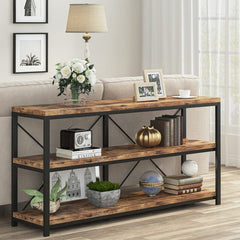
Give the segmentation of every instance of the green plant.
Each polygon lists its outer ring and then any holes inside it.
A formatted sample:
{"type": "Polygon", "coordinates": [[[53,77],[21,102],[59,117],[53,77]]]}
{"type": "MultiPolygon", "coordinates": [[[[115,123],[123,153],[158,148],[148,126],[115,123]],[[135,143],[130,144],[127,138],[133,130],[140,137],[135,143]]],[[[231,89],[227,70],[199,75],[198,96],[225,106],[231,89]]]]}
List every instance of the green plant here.
{"type": "Polygon", "coordinates": [[[110,191],[119,189],[120,187],[120,185],[116,183],[112,183],[108,181],[98,181],[94,182],[89,182],[91,183],[87,184],[87,187],[91,190],[102,192],[110,191]]]}
{"type": "MultiPolygon", "coordinates": [[[[62,194],[66,191],[67,185],[67,183],[63,189],[59,190],[60,184],[60,182],[59,177],[55,185],[52,187],[50,195],[50,201],[57,202],[60,198],[65,197],[65,198],[69,198],[69,196],[62,194]]],[[[33,204],[41,202],[43,202],[44,194],[39,191],[31,189],[24,189],[23,191],[27,194],[33,197],[30,203],[31,207],[33,207],[33,204]]]]}

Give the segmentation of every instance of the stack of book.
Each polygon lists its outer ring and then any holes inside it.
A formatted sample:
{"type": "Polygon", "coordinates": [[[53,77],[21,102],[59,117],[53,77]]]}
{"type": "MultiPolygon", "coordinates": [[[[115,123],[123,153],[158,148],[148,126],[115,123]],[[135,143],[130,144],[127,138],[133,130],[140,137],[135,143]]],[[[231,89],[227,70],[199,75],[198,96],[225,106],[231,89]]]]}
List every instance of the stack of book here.
{"type": "Polygon", "coordinates": [[[102,151],[101,148],[97,147],[92,147],[90,148],[85,148],[78,150],[72,150],[60,148],[56,148],[56,156],[58,157],[70,159],[76,159],[85,158],[101,156],[102,151]]]}
{"type": "Polygon", "coordinates": [[[162,140],[160,144],[160,146],[166,146],[164,147],[179,145],[183,144],[183,120],[182,116],[176,115],[164,115],[161,117],[156,117],[155,120],[151,120],[151,127],[152,125],[155,129],[159,130],[162,136],[162,140]]]}
{"type": "Polygon", "coordinates": [[[197,192],[201,191],[202,183],[203,179],[202,176],[190,177],[189,177],[182,175],[173,175],[175,176],[170,176],[164,177],[164,191],[167,193],[172,194],[179,195],[197,192]]]}

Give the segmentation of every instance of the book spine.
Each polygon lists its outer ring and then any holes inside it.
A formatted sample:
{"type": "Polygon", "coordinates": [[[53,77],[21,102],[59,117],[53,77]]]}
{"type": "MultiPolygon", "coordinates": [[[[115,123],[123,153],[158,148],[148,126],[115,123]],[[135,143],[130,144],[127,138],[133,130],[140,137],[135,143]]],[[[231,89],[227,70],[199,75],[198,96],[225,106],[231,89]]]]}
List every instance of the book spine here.
{"type": "Polygon", "coordinates": [[[178,195],[186,194],[191,193],[197,192],[201,191],[201,187],[196,187],[198,188],[192,188],[188,189],[178,190],[178,195]]]}
{"type": "Polygon", "coordinates": [[[177,145],[181,145],[181,121],[180,116],[177,116],[176,120],[177,128],[177,145]]]}
{"type": "Polygon", "coordinates": [[[183,116],[180,116],[180,143],[182,146],[183,142],[183,116]]]}
{"type": "Polygon", "coordinates": [[[178,142],[178,126],[177,122],[178,122],[177,118],[174,118],[174,146],[179,145],[178,142]]]}
{"type": "Polygon", "coordinates": [[[193,188],[200,187],[202,186],[202,182],[200,183],[192,184],[184,185],[180,186],[171,184],[164,184],[164,187],[169,189],[178,190],[188,189],[193,188]]]}
{"type": "Polygon", "coordinates": [[[77,156],[78,154],[82,154],[97,153],[101,153],[101,148],[95,149],[86,149],[77,151],[73,151],[62,149],[57,148],[56,151],[57,154],[62,154],[66,156],[72,157],[73,156],[77,156]]]}
{"type": "Polygon", "coordinates": [[[198,183],[203,181],[203,178],[201,177],[198,177],[194,178],[189,178],[177,180],[179,181],[179,184],[177,185],[185,185],[198,183]]]}
{"type": "Polygon", "coordinates": [[[171,146],[170,135],[170,121],[162,121],[161,123],[163,124],[164,130],[164,146],[166,147],[171,146]]]}
{"type": "Polygon", "coordinates": [[[57,158],[58,157],[70,159],[79,159],[83,158],[96,157],[101,156],[101,153],[94,153],[80,154],[72,156],[64,155],[65,154],[56,153],[57,158]]]}
{"type": "Polygon", "coordinates": [[[174,146],[174,119],[170,119],[170,146],[174,146]]]}

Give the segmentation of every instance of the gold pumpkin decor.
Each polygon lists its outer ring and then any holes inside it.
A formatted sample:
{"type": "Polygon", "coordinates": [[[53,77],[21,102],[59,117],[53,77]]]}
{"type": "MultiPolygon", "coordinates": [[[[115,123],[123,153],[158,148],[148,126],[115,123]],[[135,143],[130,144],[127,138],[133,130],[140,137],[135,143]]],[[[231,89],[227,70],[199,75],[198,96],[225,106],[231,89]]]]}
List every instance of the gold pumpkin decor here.
{"type": "Polygon", "coordinates": [[[159,145],[161,141],[161,134],[158,130],[153,127],[148,127],[144,126],[136,133],[135,138],[135,140],[138,145],[145,147],[153,147],[159,145]]]}

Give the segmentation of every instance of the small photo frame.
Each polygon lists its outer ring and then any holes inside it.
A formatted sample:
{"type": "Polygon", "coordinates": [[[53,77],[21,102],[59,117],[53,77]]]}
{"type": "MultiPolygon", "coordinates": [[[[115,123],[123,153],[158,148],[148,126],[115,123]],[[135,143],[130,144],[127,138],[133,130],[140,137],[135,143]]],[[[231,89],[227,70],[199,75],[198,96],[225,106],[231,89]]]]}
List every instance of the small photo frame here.
{"type": "Polygon", "coordinates": [[[152,70],[144,70],[144,81],[150,83],[155,82],[157,86],[157,92],[158,98],[166,98],[166,92],[164,82],[162,71],[161,69],[154,69],[152,70]]]}
{"type": "Polygon", "coordinates": [[[14,0],[13,3],[13,23],[27,23],[31,24],[36,23],[48,23],[48,0],[14,0]]]}
{"type": "Polygon", "coordinates": [[[13,36],[13,73],[40,73],[48,71],[48,33],[14,33],[13,36]]]}
{"type": "Polygon", "coordinates": [[[158,100],[157,90],[157,86],[155,82],[151,83],[142,82],[140,83],[135,83],[135,101],[154,101],[158,100]]]}

